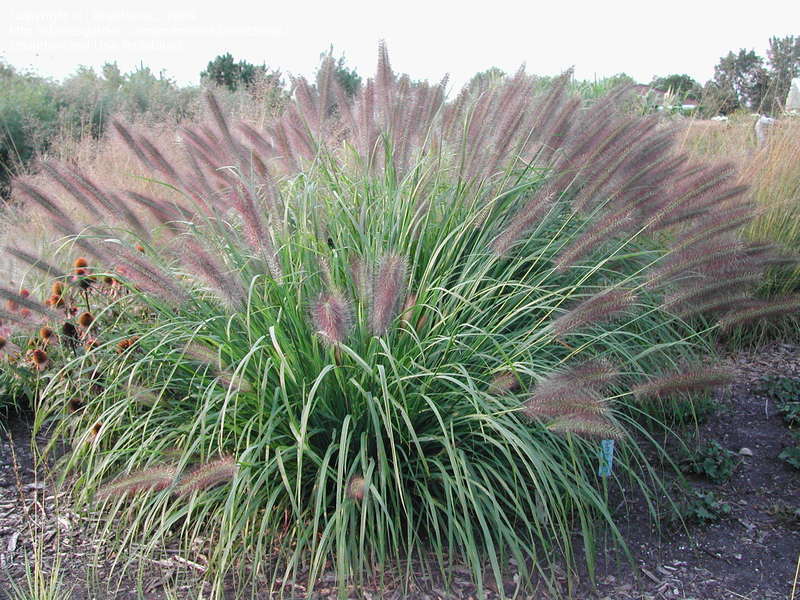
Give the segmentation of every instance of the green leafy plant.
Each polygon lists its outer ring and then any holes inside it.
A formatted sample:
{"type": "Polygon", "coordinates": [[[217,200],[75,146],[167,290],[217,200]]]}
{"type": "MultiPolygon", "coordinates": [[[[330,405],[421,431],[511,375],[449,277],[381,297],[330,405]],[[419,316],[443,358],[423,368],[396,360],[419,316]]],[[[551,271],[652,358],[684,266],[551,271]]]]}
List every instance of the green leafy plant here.
{"type": "Polygon", "coordinates": [[[707,523],[717,521],[728,516],[731,512],[732,508],[730,504],[717,498],[713,491],[692,490],[687,501],[681,508],[681,515],[685,521],[693,521],[701,523],[707,523]]]}
{"type": "Polygon", "coordinates": [[[786,423],[791,427],[795,427],[800,425],[800,379],[791,377],[781,376],[769,376],[762,379],[757,391],[773,400],[777,403],[779,412],[781,413],[786,423]]]}
{"type": "MultiPolygon", "coordinates": [[[[800,469],[800,446],[797,445],[793,446],[786,446],[777,457],[797,469],[800,469]]],[[[796,435],[795,437],[798,442],[800,442],[800,435],[796,435]]]]}
{"type": "Polygon", "coordinates": [[[721,483],[729,479],[738,463],[737,454],[724,448],[716,440],[710,440],[698,447],[684,462],[684,469],[688,472],[702,476],[716,483],[721,483]]]}
{"type": "MultiPolygon", "coordinates": [[[[312,585],[331,569],[341,589],[376,572],[398,573],[407,585],[414,561],[446,578],[452,565],[466,562],[482,594],[486,573],[500,584],[510,561],[547,582],[553,561],[575,560],[571,539],[579,526],[590,571],[597,524],[614,524],[596,472],[598,440],[616,439],[615,473],[652,493],[661,485],[631,435],[644,432],[638,421],[659,400],[728,384],[731,372],[698,364],[714,331],[796,310],[797,298],[771,304],[750,296],[764,267],[785,259],[772,247],[744,243],[730,233],[753,216],[742,187],[730,185],[730,168],[689,165],[671,153],[673,133],[657,129],[657,120],[618,115],[615,95],[586,107],[568,92],[568,73],[540,96],[531,96],[525,73],[446,103],[443,85],[433,86],[394,74],[382,47],[377,74],[350,100],[332,75],[333,61],[325,61],[315,86],[299,78],[293,104],[264,130],[228,122],[213,95],[208,96],[210,123],[182,129],[181,155],[157,146],[120,122],[114,126],[154,185],[150,195],[105,190],[69,164],[46,166],[56,195],[26,181],[17,186],[51,223],[64,252],[92,256],[96,277],[117,277],[132,293],[106,310],[144,315],[136,331],[119,330],[59,370],[42,396],[36,420],[73,444],[61,462],[65,477],[74,476],[75,502],[91,502],[104,512],[100,535],[147,554],[170,543],[186,549],[198,538],[210,539],[208,576],[218,597],[232,569],[275,589],[302,575],[312,585]],[[63,404],[66,393],[82,398],[82,410],[68,412],[63,404]]],[[[3,288],[0,293],[45,321],[64,317],[43,304],[3,288]]],[[[12,250],[21,261],[62,279],[58,265],[12,250]]],[[[21,329],[31,323],[15,314],[21,329]]]]}

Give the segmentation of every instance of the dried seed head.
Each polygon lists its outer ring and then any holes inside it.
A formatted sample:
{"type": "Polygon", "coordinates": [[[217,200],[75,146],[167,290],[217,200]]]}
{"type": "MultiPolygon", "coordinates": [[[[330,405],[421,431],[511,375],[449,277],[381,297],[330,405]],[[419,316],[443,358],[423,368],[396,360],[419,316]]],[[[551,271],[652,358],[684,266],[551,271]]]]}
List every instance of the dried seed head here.
{"type": "Polygon", "coordinates": [[[93,323],[94,319],[91,313],[87,312],[83,312],[78,318],[78,322],[82,327],[87,328],[93,323]]]}
{"type": "Polygon", "coordinates": [[[136,245],[135,247],[137,251],[141,253],[145,253],[145,248],[141,245],[136,245]]]}
{"type": "Polygon", "coordinates": [[[84,407],[84,403],[80,399],[76,398],[71,398],[68,403],[68,408],[71,413],[73,413],[79,410],[84,407]]]}
{"type": "Polygon", "coordinates": [[[40,349],[34,349],[31,354],[31,358],[37,370],[43,370],[47,367],[49,360],[47,353],[40,349]]]}
{"type": "Polygon", "coordinates": [[[27,289],[22,289],[20,292],[20,296],[24,298],[28,298],[30,295],[30,291],[27,289]]]}
{"type": "Polygon", "coordinates": [[[51,290],[51,294],[54,296],[59,296],[63,295],[64,289],[63,283],[57,281],[52,284],[51,290]]]}
{"type": "Polygon", "coordinates": [[[40,330],[39,334],[41,339],[45,341],[50,341],[54,334],[54,331],[49,327],[42,327],[40,330]]]}
{"type": "Polygon", "coordinates": [[[138,340],[140,336],[131,336],[131,337],[120,340],[117,344],[116,352],[119,354],[125,353],[127,351],[132,347],[133,347],[138,340]]]}
{"type": "Polygon", "coordinates": [[[78,334],[77,330],[73,324],[69,322],[65,322],[62,326],[62,334],[68,338],[74,339],[78,339],[78,334]]]}
{"type": "Polygon", "coordinates": [[[356,475],[351,478],[347,486],[347,496],[352,499],[360,502],[364,498],[366,490],[366,484],[364,479],[361,475],[356,475]]]}
{"type": "Polygon", "coordinates": [[[74,261],[73,265],[76,270],[79,269],[84,269],[88,266],[88,262],[86,258],[80,257],[74,261]]]}
{"type": "Polygon", "coordinates": [[[1,350],[6,347],[7,342],[6,338],[2,336],[0,336],[0,350],[1,350]]]}
{"type": "Polygon", "coordinates": [[[16,312],[19,308],[19,304],[13,300],[12,299],[8,299],[5,304],[6,310],[9,312],[16,312]]]}

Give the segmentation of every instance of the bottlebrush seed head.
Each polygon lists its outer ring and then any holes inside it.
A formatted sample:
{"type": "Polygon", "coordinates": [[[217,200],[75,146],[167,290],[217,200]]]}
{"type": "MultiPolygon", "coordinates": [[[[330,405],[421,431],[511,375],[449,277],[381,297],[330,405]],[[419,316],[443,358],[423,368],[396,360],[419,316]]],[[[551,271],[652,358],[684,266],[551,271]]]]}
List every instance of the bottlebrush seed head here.
{"type": "Polygon", "coordinates": [[[313,325],[318,335],[326,342],[332,344],[339,344],[345,340],[349,332],[352,320],[350,307],[346,300],[338,292],[322,293],[311,308],[313,325]]]}
{"type": "Polygon", "coordinates": [[[214,461],[202,465],[188,475],[183,478],[177,491],[178,495],[186,495],[196,491],[206,490],[216,486],[233,480],[238,471],[238,466],[234,458],[230,456],[226,456],[214,461]]]}
{"type": "Polygon", "coordinates": [[[404,259],[397,255],[390,254],[383,257],[380,262],[372,288],[372,302],[370,314],[370,328],[373,334],[380,335],[385,333],[396,314],[401,298],[405,293],[407,267],[404,259]]]}

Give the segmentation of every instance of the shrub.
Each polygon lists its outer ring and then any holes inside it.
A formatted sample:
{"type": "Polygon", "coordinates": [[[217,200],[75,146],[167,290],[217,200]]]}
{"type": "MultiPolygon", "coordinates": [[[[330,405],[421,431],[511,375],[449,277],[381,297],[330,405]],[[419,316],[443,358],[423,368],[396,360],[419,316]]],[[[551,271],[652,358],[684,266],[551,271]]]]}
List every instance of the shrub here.
{"type": "MultiPolygon", "coordinates": [[[[573,527],[581,530],[590,570],[596,523],[614,523],[597,475],[597,438],[619,439],[616,475],[645,487],[647,463],[629,436],[641,430],[635,419],[653,400],[724,384],[731,376],[722,369],[694,366],[712,330],[795,309],[794,298],[775,306],[748,296],[765,266],[783,260],[770,246],[746,244],[729,234],[752,213],[728,166],[696,166],[671,156],[673,132],[659,129],[655,120],[618,116],[613,96],[584,109],[567,91],[568,75],[534,98],[522,72],[476,97],[467,91],[445,103],[444,89],[394,75],[382,48],[377,73],[351,101],[338,86],[327,61],[315,87],[299,79],[293,103],[262,132],[244,123],[232,129],[213,96],[208,96],[211,123],[182,130],[183,159],[117,122],[116,131],[140,160],[147,177],[164,182],[152,195],[106,191],[73,166],[45,165],[59,195],[22,181],[18,189],[48,218],[65,249],[86,255],[137,294],[143,316],[139,330],[111,335],[57,373],[42,397],[37,422],[55,421],[55,431],[74,443],[63,466],[74,473],[76,500],[97,501],[107,514],[103,535],[154,552],[167,543],[188,547],[199,537],[211,540],[209,577],[220,595],[225,574],[236,568],[275,587],[303,573],[312,584],[331,566],[341,587],[381,570],[408,569],[417,562],[446,576],[452,564],[466,561],[481,591],[485,572],[498,581],[513,558],[525,581],[560,560],[574,561],[573,527]],[[83,400],[83,409],[68,415],[63,402],[67,391],[83,400]]],[[[51,308],[28,299],[25,308],[46,321],[62,317],[51,308]]],[[[24,261],[51,275],[58,267],[31,256],[24,261]]],[[[111,303],[108,311],[136,310],[111,303]]],[[[14,314],[21,327],[33,323],[14,314]]]]}

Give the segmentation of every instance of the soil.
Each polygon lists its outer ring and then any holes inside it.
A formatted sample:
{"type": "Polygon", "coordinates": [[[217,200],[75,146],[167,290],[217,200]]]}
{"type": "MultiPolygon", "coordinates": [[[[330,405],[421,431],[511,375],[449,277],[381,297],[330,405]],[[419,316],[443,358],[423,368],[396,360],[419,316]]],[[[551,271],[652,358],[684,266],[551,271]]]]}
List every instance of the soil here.
{"type": "MultiPolygon", "coordinates": [[[[796,573],[800,563],[800,472],[777,457],[783,448],[793,443],[792,435],[772,401],[758,392],[758,382],[766,375],[800,376],[800,346],[774,343],[756,352],[738,354],[725,360],[737,370],[737,381],[716,396],[717,410],[708,420],[686,433],[696,436],[687,445],[712,439],[737,454],[737,465],[730,479],[718,485],[699,477],[688,479],[693,491],[712,492],[716,501],[729,506],[728,512],[709,522],[665,520],[655,527],[642,498],[627,494],[618,510],[620,528],[631,555],[631,560],[611,544],[600,555],[593,582],[584,568],[571,587],[564,584],[563,595],[578,599],[607,600],[730,600],[800,600],[800,582],[796,573]]],[[[139,578],[120,578],[111,555],[98,554],[91,543],[93,523],[71,511],[63,494],[54,494],[53,475],[35,464],[31,443],[32,414],[21,413],[8,416],[0,445],[0,595],[14,581],[25,584],[27,556],[32,558],[35,547],[41,548],[45,574],[58,561],[68,592],[64,598],[200,598],[198,581],[204,570],[202,556],[189,559],[167,552],[162,560],[152,562],[139,578]],[[93,571],[96,576],[89,582],[86,575],[93,571]]],[[[404,593],[373,589],[352,590],[352,598],[476,598],[476,591],[465,571],[462,576],[456,571],[450,592],[443,591],[439,582],[421,580],[416,591],[404,593]]],[[[336,597],[332,577],[324,576],[315,598],[336,597]]],[[[290,592],[302,598],[305,589],[297,583],[290,592]]],[[[508,595],[517,587],[512,580],[504,586],[508,595]]],[[[488,590],[486,598],[498,597],[497,590],[488,590]]],[[[533,597],[550,598],[544,593],[533,597]]]]}

